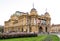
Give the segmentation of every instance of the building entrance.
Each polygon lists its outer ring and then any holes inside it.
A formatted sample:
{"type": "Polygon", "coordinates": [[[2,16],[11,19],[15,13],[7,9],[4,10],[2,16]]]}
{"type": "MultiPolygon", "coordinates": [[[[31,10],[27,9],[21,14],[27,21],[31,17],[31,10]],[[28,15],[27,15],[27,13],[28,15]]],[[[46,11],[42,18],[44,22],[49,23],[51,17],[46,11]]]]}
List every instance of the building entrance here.
{"type": "Polygon", "coordinates": [[[41,27],[39,27],[39,33],[43,32],[43,28],[41,27]]]}
{"type": "Polygon", "coordinates": [[[47,33],[47,26],[45,29],[47,33]]]}

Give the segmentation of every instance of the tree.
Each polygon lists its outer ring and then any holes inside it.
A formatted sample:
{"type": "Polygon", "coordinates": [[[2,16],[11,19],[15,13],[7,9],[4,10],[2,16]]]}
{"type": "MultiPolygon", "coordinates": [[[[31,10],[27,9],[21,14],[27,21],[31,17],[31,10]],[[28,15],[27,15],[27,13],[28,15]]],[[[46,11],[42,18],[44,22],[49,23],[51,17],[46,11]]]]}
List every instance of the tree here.
{"type": "Polygon", "coordinates": [[[3,31],[4,26],[1,26],[0,24],[0,32],[4,32],[3,31]]]}

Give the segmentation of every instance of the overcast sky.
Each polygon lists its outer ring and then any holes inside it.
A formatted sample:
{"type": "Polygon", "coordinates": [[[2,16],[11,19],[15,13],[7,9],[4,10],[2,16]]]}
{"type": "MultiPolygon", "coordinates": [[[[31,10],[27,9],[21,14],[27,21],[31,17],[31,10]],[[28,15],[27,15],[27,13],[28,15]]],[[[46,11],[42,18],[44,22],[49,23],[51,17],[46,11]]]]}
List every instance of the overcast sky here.
{"type": "Polygon", "coordinates": [[[46,11],[46,7],[47,9],[47,10],[49,13],[51,17],[51,24],[60,24],[60,0],[0,0],[0,25],[4,25],[4,21],[8,21],[8,20],[13,13],[15,13],[15,11],[27,12],[31,12],[29,11],[33,8],[33,4],[34,2],[34,7],[37,11],[39,15],[44,14],[46,11]]]}

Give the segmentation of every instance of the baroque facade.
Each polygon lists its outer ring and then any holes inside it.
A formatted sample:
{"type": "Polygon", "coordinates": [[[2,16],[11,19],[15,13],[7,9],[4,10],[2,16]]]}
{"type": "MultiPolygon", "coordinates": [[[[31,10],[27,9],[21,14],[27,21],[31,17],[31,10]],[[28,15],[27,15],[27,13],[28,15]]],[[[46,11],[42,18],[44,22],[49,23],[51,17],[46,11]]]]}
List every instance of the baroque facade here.
{"type": "Polygon", "coordinates": [[[17,11],[12,15],[11,16],[9,20],[4,22],[5,23],[4,28],[4,32],[32,32],[36,33],[43,32],[50,32],[51,24],[50,26],[51,22],[51,18],[48,12],[44,12],[46,13],[43,15],[38,15],[37,10],[34,8],[32,8],[30,12],[31,13],[26,13],[18,11],[17,11]]]}

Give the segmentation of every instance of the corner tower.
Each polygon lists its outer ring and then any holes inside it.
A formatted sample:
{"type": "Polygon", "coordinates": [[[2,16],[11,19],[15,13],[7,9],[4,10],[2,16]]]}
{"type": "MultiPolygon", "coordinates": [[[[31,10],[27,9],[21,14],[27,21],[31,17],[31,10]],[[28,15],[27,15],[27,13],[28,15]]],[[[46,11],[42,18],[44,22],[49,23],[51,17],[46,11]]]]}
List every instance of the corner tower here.
{"type": "Polygon", "coordinates": [[[48,32],[50,32],[50,28],[51,24],[50,26],[51,22],[51,18],[50,15],[46,10],[45,15],[46,21],[46,25],[45,30],[48,32]]]}
{"type": "Polygon", "coordinates": [[[38,15],[36,9],[35,10],[34,5],[33,3],[33,7],[30,12],[30,13],[29,17],[30,15],[30,23],[31,25],[30,26],[31,30],[30,28],[31,32],[36,32],[37,34],[38,30],[37,21],[36,21],[38,17],[38,15]],[[34,30],[33,31],[33,29],[34,29],[34,30]]]}

